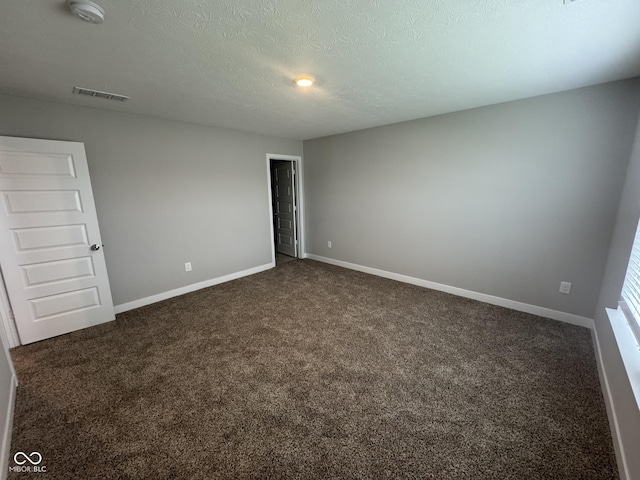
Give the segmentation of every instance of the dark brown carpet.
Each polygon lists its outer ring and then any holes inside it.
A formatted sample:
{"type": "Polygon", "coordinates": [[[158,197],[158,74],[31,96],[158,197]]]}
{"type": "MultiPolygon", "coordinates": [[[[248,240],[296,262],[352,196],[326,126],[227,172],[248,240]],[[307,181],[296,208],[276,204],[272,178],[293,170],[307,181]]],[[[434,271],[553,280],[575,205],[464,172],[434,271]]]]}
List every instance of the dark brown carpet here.
{"type": "MultiPolygon", "coordinates": [[[[13,350],[19,381],[12,451],[41,452],[48,479],[386,478],[455,479],[617,479],[609,430],[599,385],[589,330],[429,290],[306,260],[291,262],[272,270],[119,315],[118,321],[13,350]]],[[[31,474],[12,474],[11,478],[36,478],[31,474]]]]}

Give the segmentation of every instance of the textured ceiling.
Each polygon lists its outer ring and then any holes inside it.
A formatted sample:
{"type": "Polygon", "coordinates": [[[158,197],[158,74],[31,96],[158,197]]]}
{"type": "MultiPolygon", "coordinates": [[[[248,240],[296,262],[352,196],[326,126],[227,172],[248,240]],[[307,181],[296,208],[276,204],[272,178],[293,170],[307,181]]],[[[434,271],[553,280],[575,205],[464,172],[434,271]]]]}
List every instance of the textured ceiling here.
{"type": "Polygon", "coordinates": [[[591,85],[640,75],[640,0],[577,0],[564,6],[562,0],[228,0],[97,0],[106,10],[106,21],[100,25],[91,25],[71,16],[63,0],[1,0],[0,5],[0,92],[141,114],[298,139],[307,139],[591,85]],[[132,96],[123,104],[71,94],[74,85],[132,96]],[[306,73],[318,78],[318,85],[303,91],[291,82],[295,76],[306,73]]]}

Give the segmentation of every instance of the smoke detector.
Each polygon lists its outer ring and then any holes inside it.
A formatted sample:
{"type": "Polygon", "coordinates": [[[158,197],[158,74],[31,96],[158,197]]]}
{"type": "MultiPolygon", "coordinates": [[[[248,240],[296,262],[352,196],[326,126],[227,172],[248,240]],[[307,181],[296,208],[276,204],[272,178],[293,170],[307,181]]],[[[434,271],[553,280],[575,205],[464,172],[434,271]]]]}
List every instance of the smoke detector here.
{"type": "Polygon", "coordinates": [[[103,24],[105,13],[104,9],[95,3],[88,0],[67,0],[67,4],[74,15],[89,23],[96,24],[103,24]]]}

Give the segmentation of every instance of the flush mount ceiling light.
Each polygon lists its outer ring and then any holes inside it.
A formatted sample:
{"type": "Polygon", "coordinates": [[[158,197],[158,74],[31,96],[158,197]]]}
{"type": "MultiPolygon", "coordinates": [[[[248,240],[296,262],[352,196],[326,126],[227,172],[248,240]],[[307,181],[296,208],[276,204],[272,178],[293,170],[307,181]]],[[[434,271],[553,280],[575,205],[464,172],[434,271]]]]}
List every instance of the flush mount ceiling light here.
{"type": "Polygon", "coordinates": [[[104,9],[95,3],[88,0],[67,0],[67,4],[74,15],[87,22],[94,24],[103,24],[105,13],[104,9]]]}
{"type": "Polygon", "coordinates": [[[296,85],[300,86],[301,87],[308,87],[314,84],[314,80],[312,77],[306,76],[298,76],[300,77],[296,77],[294,81],[296,85]]]}

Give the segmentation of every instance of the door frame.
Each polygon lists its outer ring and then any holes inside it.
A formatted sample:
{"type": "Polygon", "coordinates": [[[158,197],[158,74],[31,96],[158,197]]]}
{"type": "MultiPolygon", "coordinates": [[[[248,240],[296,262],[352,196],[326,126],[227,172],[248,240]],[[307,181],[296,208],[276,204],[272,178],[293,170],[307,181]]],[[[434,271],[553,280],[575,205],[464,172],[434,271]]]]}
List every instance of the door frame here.
{"type": "Polygon", "coordinates": [[[8,348],[13,348],[21,345],[14,319],[12,310],[2,272],[0,265],[0,336],[5,341],[8,348]]]}
{"type": "Polygon", "coordinates": [[[295,194],[297,210],[296,220],[298,248],[297,249],[297,258],[306,258],[304,223],[304,181],[302,156],[298,156],[275,154],[266,154],[266,164],[268,203],[270,234],[269,242],[271,246],[272,258],[272,267],[276,266],[276,250],[274,240],[273,209],[272,202],[271,167],[271,160],[277,160],[292,161],[294,165],[296,178],[295,185],[295,194]]]}

